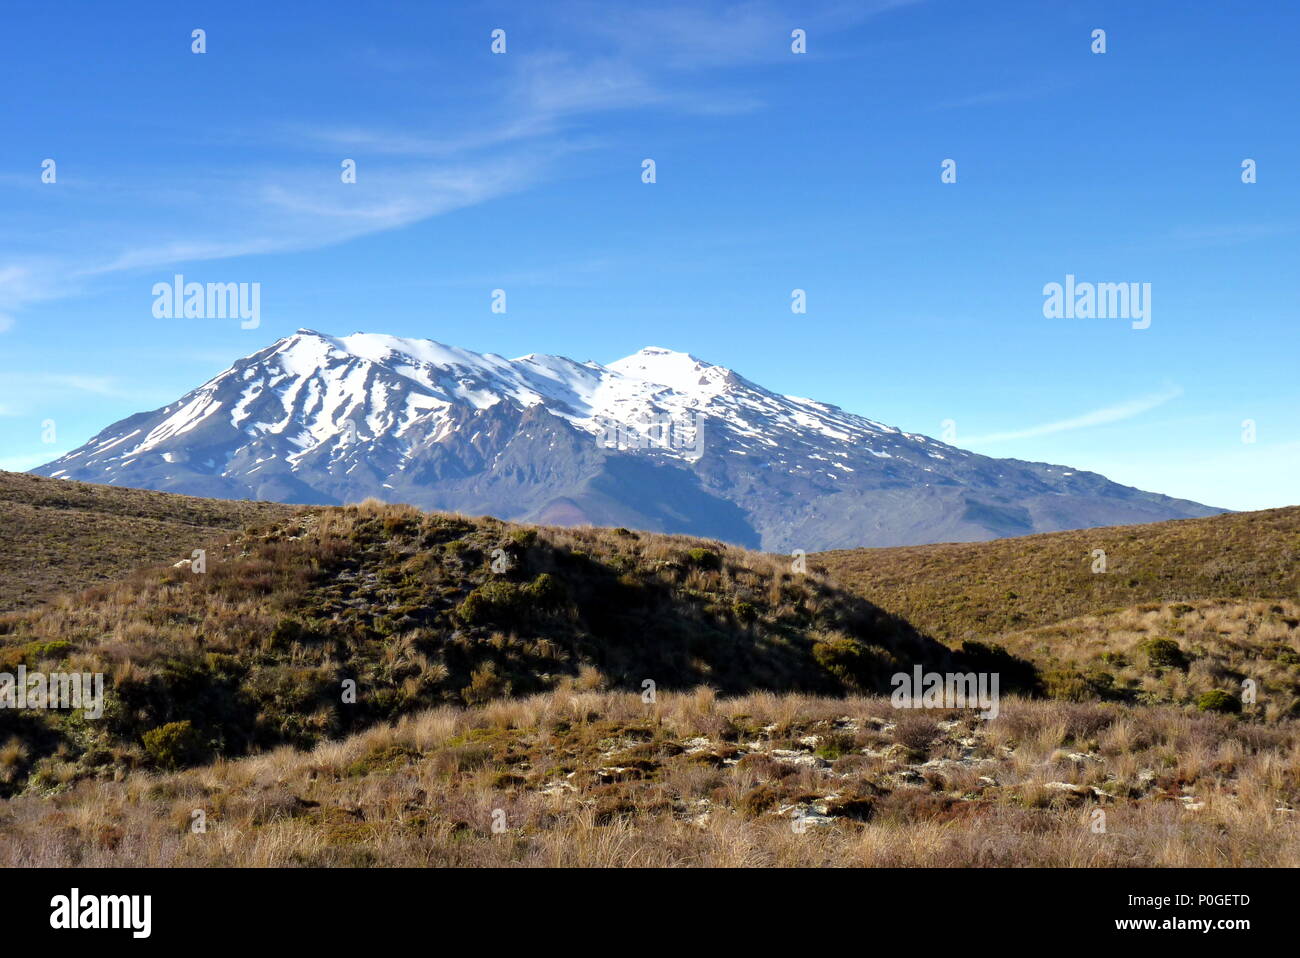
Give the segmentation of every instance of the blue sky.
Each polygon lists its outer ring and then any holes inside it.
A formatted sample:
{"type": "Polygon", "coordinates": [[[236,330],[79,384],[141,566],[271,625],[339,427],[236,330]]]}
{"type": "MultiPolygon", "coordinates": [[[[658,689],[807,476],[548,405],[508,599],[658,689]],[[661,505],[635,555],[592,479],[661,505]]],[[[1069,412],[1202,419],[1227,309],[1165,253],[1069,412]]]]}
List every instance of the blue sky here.
{"type": "Polygon", "coordinates": [[[813,397],[906,429],[944,438],[981,453],[1071,465],[1155,491],[1242,510],[1300,503],[1300,378],[1297,374],[1300,256],[1300,14],[1289,4],[977,2],[691,3],[65,3],[13,7],[0,34],[0,205],[0,468],[25,469],[55,458],[123,416],[162,405],[300,325],[339,335],[361,330],[420,337],[509,356],[541,351],[608,362],[650,344],[688,351],[781,392],[813,397]],[[1137,330],[1125,319],[1045,319],[1043,287],[1070,274],[1082,281],[1151,283],[1151,327],[1137,330]],[[154,318],[152,287],[179,272],[191,281],[260,283],[262,321],[154,318]],[[794,288],[807,290],[807,314],[790,312],[794,288]],[[791,53],[793,29],[806,30],[807,54],[791,53]],[[356,160],[357,183],[341,183],[340,163],[356,160]],[[940,182],[943,160],[957,161],[957,183],[940,182]],[[193,29],[206,30],[207,53],[191,53],[193,29]],[[507,291],[507,313],[489,310],[495,288],[507,291]],[[657,183],[642,183],[642,159],[655,159],[657,183]],[[491,53],[492,30],[506,30],[506,53],[491,53]],[[1258,183],[1241,182],[1245,158],[1256,160],[1258,183]],[[1091,53],[1093,29],[1106,30],[1106,53],[1091,53]],[[45,158],[56,161],[57,182],[41,182],[45,158]]]}

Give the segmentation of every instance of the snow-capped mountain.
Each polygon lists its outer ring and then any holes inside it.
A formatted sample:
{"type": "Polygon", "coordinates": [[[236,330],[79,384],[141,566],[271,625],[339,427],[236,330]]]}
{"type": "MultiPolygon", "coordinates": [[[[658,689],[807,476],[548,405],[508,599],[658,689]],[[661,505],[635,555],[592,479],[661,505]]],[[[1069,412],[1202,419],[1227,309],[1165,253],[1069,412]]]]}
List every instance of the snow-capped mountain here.
{"type": "Polygon", "coordinates": [[[1096,474],[1045,464],[984,457],[808,399],[775,394],[725,368],[654,346],[606,366],[535,353],[513,360],[418,340],[363,333],[337,338],[303,329],[248,357],[163,409],[137,414],[110,426],[80,448],[34,471],[42,475],[225,498],[251,498],[300,503],[351,503],[369,497],[433,508],[547,523],[615,525],[707,536],[778,551],[974,540],[1044,531],[1208,515],[1220,510],[1115,484],[1096,474]]]}

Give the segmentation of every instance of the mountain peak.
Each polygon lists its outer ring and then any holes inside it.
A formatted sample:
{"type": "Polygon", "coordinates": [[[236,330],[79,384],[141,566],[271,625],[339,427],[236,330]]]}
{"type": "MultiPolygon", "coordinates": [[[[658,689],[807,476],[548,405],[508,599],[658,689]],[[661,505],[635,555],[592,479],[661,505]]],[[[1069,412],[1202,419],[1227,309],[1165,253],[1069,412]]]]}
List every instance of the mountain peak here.
{"type": "Polygon", "coordinates": [[[781,395],[688,353],[651,345],[606,366],[541,353],[510,359],[421,339],[362,332],[337,337],[304,328],[243,359],[170,405],[111,424],[84,445],[37,470],[39,474],[210,496],[335,503],[374,498],[538,522],[548,519],[708,535],[747,545],[786,550],[947,541],[1209,514],[1215,510],[1118,486],[1097,476],[1009,460],[993,460],[884,425],[834,406],[781,395]]]}
{"type": "Polygon", "coordinates": [[[634,354],[608,364],[607,368],[623,376],[664,386],[688,394],[698,394],[702,388],[710,392],[716,392],[738,381],[731,370],[703,361],[689,353],[648,345],[634,354]]]}
{"type": "Polygon", "coordinates": [[[612,363],[611,367],[636,360],[651,363],[680,363],[689,362],[707,366],[712,365],[687,352],[678,351],[656,346],[646,346],[634,353],[612,363]]]}

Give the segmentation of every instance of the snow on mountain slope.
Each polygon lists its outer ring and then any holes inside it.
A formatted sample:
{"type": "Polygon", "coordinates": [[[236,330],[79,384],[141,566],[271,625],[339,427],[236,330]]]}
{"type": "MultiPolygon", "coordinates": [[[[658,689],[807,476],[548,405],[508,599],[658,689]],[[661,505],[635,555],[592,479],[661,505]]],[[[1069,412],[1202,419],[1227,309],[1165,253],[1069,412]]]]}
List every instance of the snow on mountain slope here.
{"type": "Polygon", "coordinates": [[[1208,514],[1216,510],[1116,485],[1094,474],[1040,464],[990,459],[811,400],[773,393],[727,369],[679,352],[651,346],[607,366],[534,353],[512,360],[421,340],[369,333],[334,338],[305,328],[253,354],[168,406],[110,426],[83,446],[35,471],[39,474],[205,495],[330,503],[376,497],[426,506],[562,522],[596,522],[711,535],[769,548],[806,548],[981,538],[1087,525],[1208,514]]]}

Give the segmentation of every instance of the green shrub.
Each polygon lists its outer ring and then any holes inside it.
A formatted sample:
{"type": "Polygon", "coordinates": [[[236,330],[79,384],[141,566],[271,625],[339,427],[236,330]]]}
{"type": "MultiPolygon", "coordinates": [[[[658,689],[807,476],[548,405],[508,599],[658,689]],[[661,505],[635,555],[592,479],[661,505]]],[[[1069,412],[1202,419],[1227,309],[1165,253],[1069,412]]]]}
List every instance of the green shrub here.
{"type": "Polygon", "coordinates": [[[851,733],[836,731],[823,736],[816,749],[814,754],[821,758],[828,760],[834,760],[846,755],[856,753],[856,741],[851,733]]]}
{"type": "Polygon", "coordinates": [[[412,514],[399,514],[397,515],[387,515],[383,518],[382,527],[387,536],[412,536],[418,531],[420,523],[420,517],[412,514]]]}
{"type": "Polygon", "coordinates": [[[872,652],[849,637],[836,637],[814,643],[812,653],[814,660],[824,669],[843,683],[857,687],[869,687],[873,685],[878,674],[880,662],[872,652]]]}
{"type": "Polygon", "coordinates": [[[706,570],[716,570],[721,568],[722,563],[720,555],[714,551],[702,548],[692,548],[686,554],[690,563],[698,568],[706,570]]]}
{"type": "Polygon", "coordinates": [[[346,767],[345,774],[350,777],[360,777],[377,772],[392,773],[421,758],[419,752],[407,746],[394,744],[390,745],[373,747],[364,755],[346,767]]]}
{"type": "Polygon", "coordinates": [[[1047,697],[1058,700],[1078,702],[1090,700],[1094,697],[1093,690],[1083,675],[1076,670],[1065,668],[1045,670],[1041,676],[1043,690],[1047,697]]]}
{"type": "Polygon", "coordinates": [[[0,649],[0,671],[13,668],[20,664],[25,664],[30,668],[43,660],[62,659],[72,648],[71,642],[62,640],[36,641],[19,646],[10,646],[0,649]]]}
{"type": "Polygon", "coordinates": [[[1146,656],[1150,667],[1155,668],[1187,668],[1187,657],[1177,642],[1166,638],[1153,638],[1142,643],[1139,647],[1146,656]]]}
{"type": "Polygon", "coordinates": [[[1275,659],[1279,664],[1288,665],[1300,665],[1300,654],[1283,643],[1275,643],[1265,648],[1265,654],[1270,657],[1275,659]]]}
{"type": "Polygon", "coordinates": [[[1103,696],[1113,690],[1115,685],[1115,678],[1111,673],[1098,669],[1091,669],[1083,675],[1086,681],[1103,696]]]}
{"type": "Polygon", "coordinates": [[[290,617],[283,617],[277,621],[272,630],[270,640],[273,647],[280,648],[285,648],[295,643],[300,643],[320,641],[322,637],[318,634],[307,624],[297,619],[290,617]]]}
{"type": "Polygon", "coordinates": [[[145,732],[142,737],[145,752],[160,766],[169,769],[174,769],[200,761],[205,751],[201,737],[189,720],[168,723],[145,732]]]}
{"type": "Polygon", "coordinates": [[[1047,696],[1054,699],[1078,702],[1104,698],[1114,692],[1114,676],[1102,670],[1091,670],[1085,673],[1073,669],[1063,668],[1045,671],[1042,675],[1042,685],[1047,696]]]}
{"type": "Polygon", "coordinates": [[[523,590],[527,598],[539,608],[546,609],[552,609],[563,603],[567,597],[565,587],[561,581],[549,573],[542,573],[523,590]]]}
{"type": "Polygon", "coordinates": [[[457,608],[455,614],[465,625],[491,624],[509,626],[522,624],[534,611],[554,609],[564,603],[567,597],[563,583],[550,573],[542,573],[532,582],[523,586],[511,582],[498,580],[481,585],[472,591],[457,608]]]}
{"type": "Polygon", "coordinates": [[[456,616],[464,623],[470,625],[478,625],[487,623],[510,624],[518,614],[522,606],[523,600],[522,590],[517,584],[504,581],[493,581],[473,589],[456,610],[456,616]]]}
{"type": "Polygon", "coordinates": [[[1197,699],[1197,707],[1200,711],[1230,714],[1241,712],[1242,704],[1238,697],[1229,692],[1222,690],[1212,690],[1204,693],[1197,699]]]}

